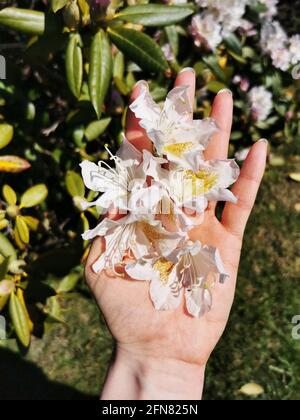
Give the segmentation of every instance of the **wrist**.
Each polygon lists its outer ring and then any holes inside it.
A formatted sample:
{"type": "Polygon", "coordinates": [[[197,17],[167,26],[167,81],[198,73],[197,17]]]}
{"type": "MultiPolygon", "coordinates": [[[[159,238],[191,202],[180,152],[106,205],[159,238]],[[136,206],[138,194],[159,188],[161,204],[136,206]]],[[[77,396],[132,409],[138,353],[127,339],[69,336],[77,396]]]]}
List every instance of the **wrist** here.
{"type": "Polygon", "coordinates": [[[102,399],[109,400],[201,400],[202,396],[205,370],[205,366],[188,363],[180,360],[174,359],[153,357],[135,353],[118,347],[116,353],[116,357],[110,368],[106,382],[102,394],[102,399]]]}

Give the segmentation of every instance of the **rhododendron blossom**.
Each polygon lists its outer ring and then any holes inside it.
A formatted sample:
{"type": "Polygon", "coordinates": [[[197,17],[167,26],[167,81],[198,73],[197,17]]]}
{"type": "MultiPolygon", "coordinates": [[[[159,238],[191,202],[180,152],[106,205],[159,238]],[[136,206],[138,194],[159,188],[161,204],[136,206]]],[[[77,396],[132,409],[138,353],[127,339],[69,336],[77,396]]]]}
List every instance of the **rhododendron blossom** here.
{"type": "Polygon", "coordinates": [[[189,231],[196,225],[201,227],[201,221],[209,201],[230,201],[234,203],[238,200],[228,188],[236,181],[239,175],[239,168],[234,160],[218,160],[206,161],[203,154],[213,136],[218,130],[215,121],[211,119],[199,120],[192,120],[192,108],[189,101],[187,87],[174,88],[168,95],[162,107],[154,102],[147,86],[142,84],[139,96],[130,107],[153,143],[153,151],[144,150],[140,152],[124,138],[122,145],[115,156],[110,154],[111,160],[115,162],[115,169],[103,162],[95,163],[86,161],[81,164],[83,178],[86,186],[96,192],[103,193],[95,202],[84,204],[88,206],[97,205],[106,210],[113,208],[126,212],[116,220],[106,217],[95,228],[84,233],[83,238],[89,240],[99,236],[104,239],[104,251],[93,265],[93,269],[97,274],[109,268],[117,275],[127,275],[134,281],[150,281],[150,295],[155,309],[166,311],[178,308],[184,296],[187,312],[194,317],[201,317],[210,310],[213,303],[211,290],[217,282],[223,283],[228,276],[224,267],[219,251],[215,248],[189,239],[189,231]]]}

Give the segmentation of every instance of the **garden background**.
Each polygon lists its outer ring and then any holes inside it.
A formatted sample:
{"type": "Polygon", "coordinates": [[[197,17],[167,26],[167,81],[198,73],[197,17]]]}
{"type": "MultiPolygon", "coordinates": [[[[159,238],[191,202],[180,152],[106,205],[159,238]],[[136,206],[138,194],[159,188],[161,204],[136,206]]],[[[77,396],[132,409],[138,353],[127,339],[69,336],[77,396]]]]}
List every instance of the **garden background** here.
{"type": "Polygon", "coordinates": [[[137,80],[147,79],[155,100],[163,101],[178,71],[187,66],[194,68],[197,74],[196,117],[208,116],[214,94],[226,86],[233,91],[235,103],[230,155],[243,162],[249,146],[263,136],[270,141],[267,172],[247,231],[240,270],[237,296],[226,333],[209,362],[204,399],[300,399],[300,341],[292,338],[292,318],[300,312],[299,280],[300,276],[300,108],[300,2],[269,0],[202,0],[196,1],[96,0],[0,1],[0,313],[7,321],[7,340],[0,340],[0,399],[82,399],[98,397],[113,348],[113,342],[83,280],[83,265],[89,246],[81,240],[81,233],[99,217],[96,210],[81,211],[81,200],[92,200],[93,196],[86,191],[80,177],[79,164],[83,159],[98,160],[108,158],[104,145],[116,150],[120,142],[126,114],[129,94],[137,80]]]}

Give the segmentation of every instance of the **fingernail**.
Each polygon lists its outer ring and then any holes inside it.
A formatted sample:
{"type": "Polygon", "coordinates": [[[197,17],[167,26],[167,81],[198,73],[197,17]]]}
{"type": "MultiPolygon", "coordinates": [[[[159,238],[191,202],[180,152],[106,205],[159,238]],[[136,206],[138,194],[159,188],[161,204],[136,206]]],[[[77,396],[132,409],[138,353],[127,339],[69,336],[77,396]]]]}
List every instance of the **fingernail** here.
{"type": "Polygon", "coordinates": [[[138,87],[146,87],[144,88],[149,89],[149,85],[148,85],[147,81],[143,80],[138,81],[134,86],[134,89],[138,87]]]}
{"type": "Polygon", "coordinates": [[[269,144],[268,140],[264,138],[263,138],[259,140],[258,143],[262,143],[261,142],[266,144],[267,146],[269,144]]]}
{"type": "Polygon", "coordinates": [[[191,72],[195,73],[195,72],[194,68],[190,67],[187,67],[183,69],[178,73],[181,74],[187,72],[191,72]]]}
{"type": "Polygon", "coordinates": [[[226,93],[232,96],[233,94],[231,90],[227,88],[224,88],[220,90],[217,94],[217,95],[221,94],[226,93]]]}

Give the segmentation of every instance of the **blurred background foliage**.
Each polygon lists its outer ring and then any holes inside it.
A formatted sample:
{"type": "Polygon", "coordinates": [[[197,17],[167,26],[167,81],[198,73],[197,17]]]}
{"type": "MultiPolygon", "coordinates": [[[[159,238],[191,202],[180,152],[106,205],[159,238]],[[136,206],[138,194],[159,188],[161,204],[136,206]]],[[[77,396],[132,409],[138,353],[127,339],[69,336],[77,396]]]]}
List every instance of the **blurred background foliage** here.
{"type": "MultiPolygon", "coordinates": [[[[234,123],[229,154],[241,161],[245,158],[249,146],[262,137],[270,139],[269,170],[272,182],[284,189],[287,182],[300,182],[300,109],[300,70],[295,59],[282,71],[262,47],[261,35],[270,3],[277,5],[277,18],[288,36],[296,35],[300,20],[299,8],[287,1],[245,1],[241,23],[226,32],[215,46],[210,46],[204,34],[197,17],[205,14],[210,2],[127,0],[25,0],[0,2],[0,54],[6,61],[6,72],[0,76],[0,313],[8,319],[8,336],[10,345],[16,339],[21,352],[47,334],[55,324],[66,325],[65,306],[77,299],[86,299],[87,292],[82,280],[82,267],[88,252],[88,244],[82,241],[81,233],[99,217],[93,208],[83,212],[80,205],[83,200],[92,201],[93,194],[86,192],[78,170],[82,159],[96,160],[108,159],[105,144],[115,151],[120,143],[131,89],[138,80],[145,79],[149,82],[152,94],[157,102],[164,99],[178,72],[185,67],[194,67],[197,77],[196,118],[208,117],[214,94],[226,86],[233,91],[235,100],[234,123]]],[[[294,188],[295,199],[290,210],[295,213],[291,229],[299,231],[299,205],[294,188]]],[[[106,348],[101,337],[101,349],[105,348],[104,372],[111,343],[105,331],[106,348]]],[[[274,212],[274,194],[268,203],[264,202],[264,211],[274,212]]],[[[208,389],[214,392],[213,379],[209,376],[208,389]]],[[[276,389],[270,397],[280,395],[276,389]]],[[[85,392],[92,393],[96,390],[88,388],[85,392]]],[[[223,386],[223,398],[228,396],[223,386]]]]}

